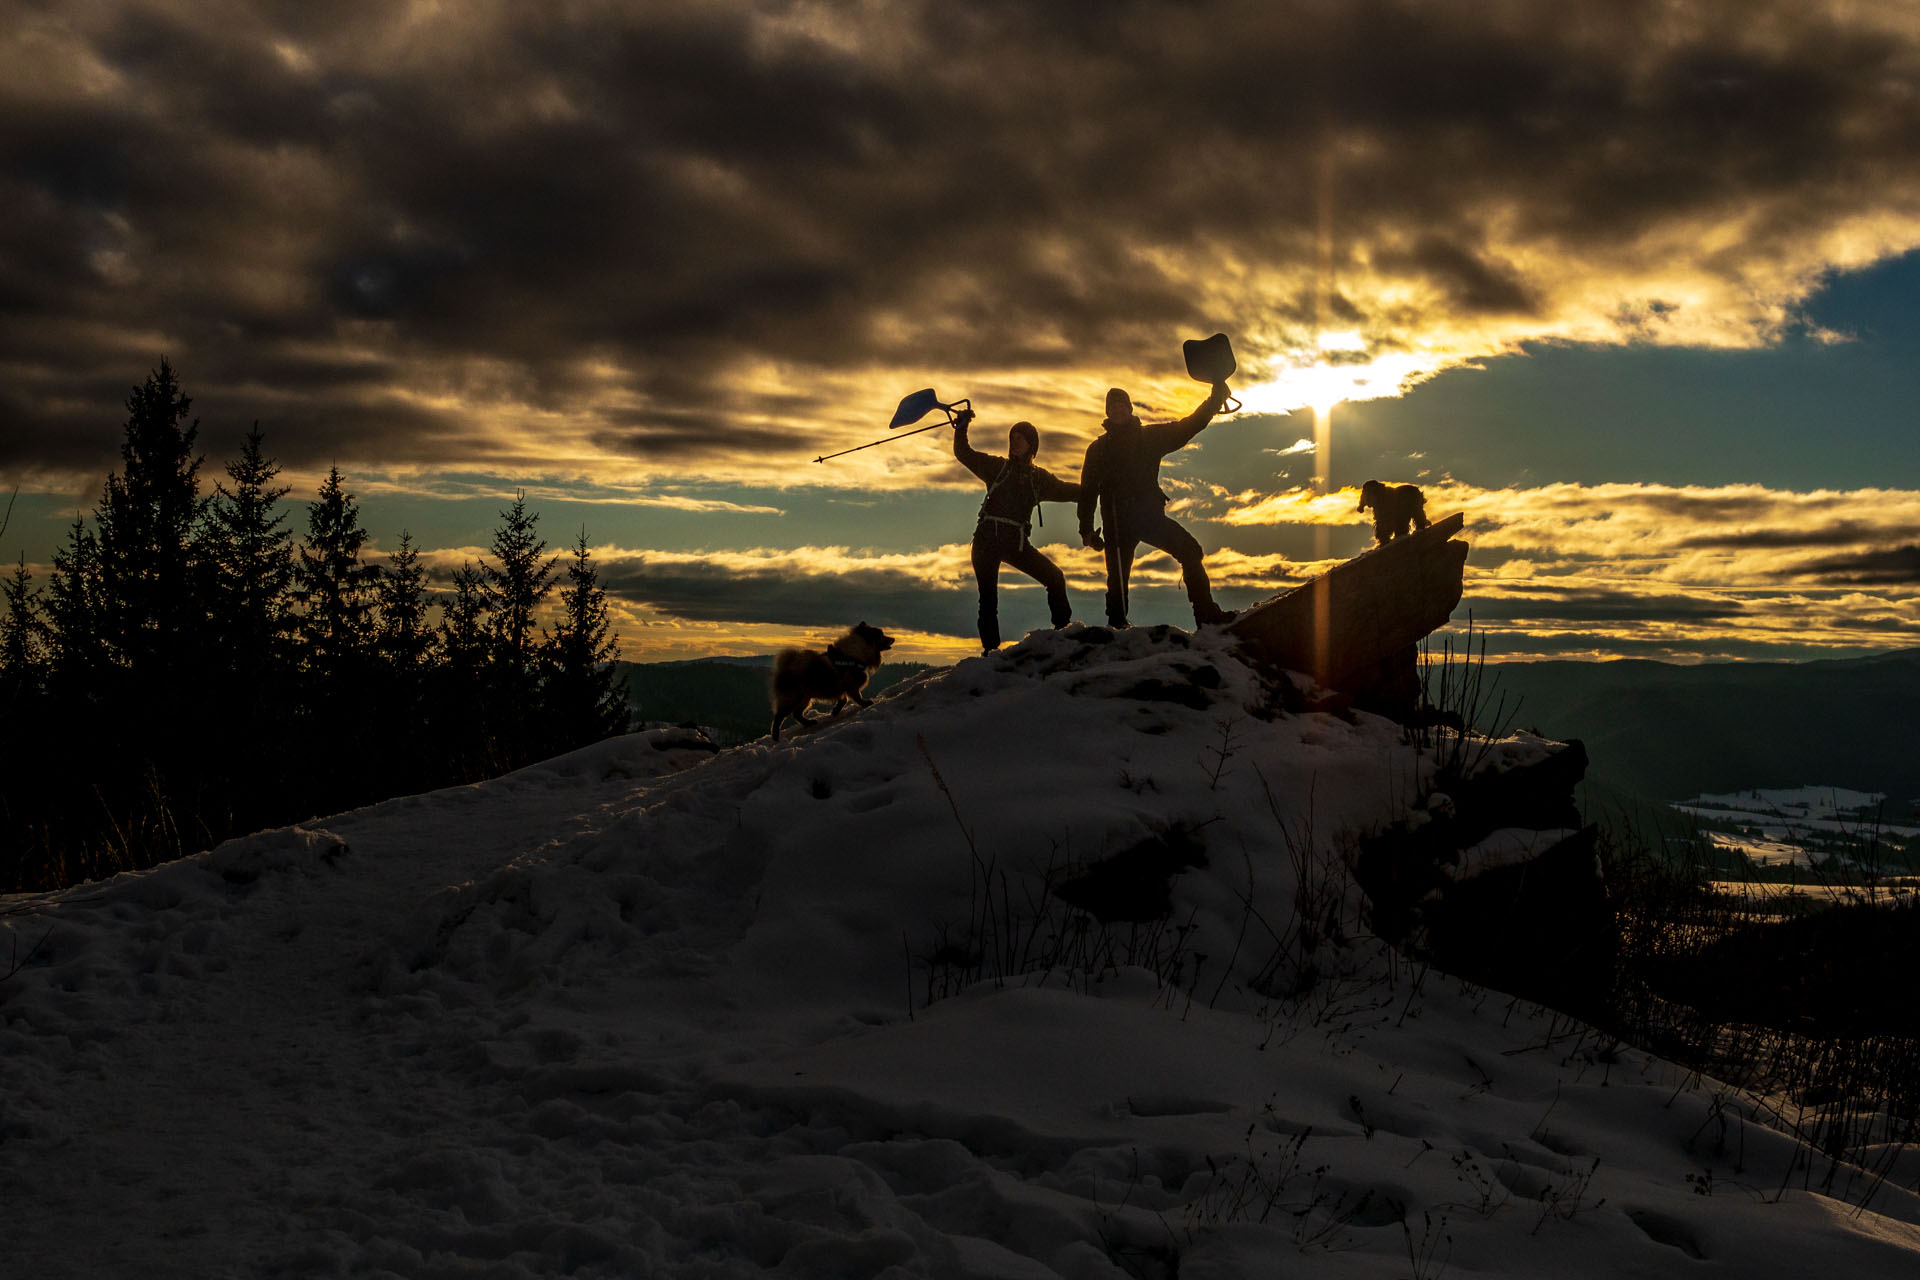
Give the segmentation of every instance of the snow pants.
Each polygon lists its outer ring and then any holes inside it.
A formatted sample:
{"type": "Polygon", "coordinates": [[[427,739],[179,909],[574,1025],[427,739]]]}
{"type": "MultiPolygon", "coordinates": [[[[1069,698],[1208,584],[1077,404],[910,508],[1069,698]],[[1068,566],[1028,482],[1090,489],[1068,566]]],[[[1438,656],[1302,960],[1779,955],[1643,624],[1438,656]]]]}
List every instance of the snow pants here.
{"type": "Polygon", "coordinates": [[[976,528],[971,547],[972,564],[979,589],[978,627],[983,650],[991,651],[1001,643],[997,609],[997,594],[999,566],[1005,564],[1035,579],[1045,589],[1052,625],[1057,628],[1072,620],[1063,573],[1049,558],[1032,545],[1025,531],[1017,525],[981,519],[976,528]]]}
{"type": "Polygon", "coordinates": [[[1108,523],[1120,526],[1105,530],[1107,581],[1106,611],[1110,625],[1127,626],[1127,587],[1134,557],[1141,543],[1170,554],[1180,566],[1186,591],[1198,622],[1214,620],[1219,611],[1213,601],[1202,548],[1194,536],[1157,507],[1120,507],[1108,523]]]}

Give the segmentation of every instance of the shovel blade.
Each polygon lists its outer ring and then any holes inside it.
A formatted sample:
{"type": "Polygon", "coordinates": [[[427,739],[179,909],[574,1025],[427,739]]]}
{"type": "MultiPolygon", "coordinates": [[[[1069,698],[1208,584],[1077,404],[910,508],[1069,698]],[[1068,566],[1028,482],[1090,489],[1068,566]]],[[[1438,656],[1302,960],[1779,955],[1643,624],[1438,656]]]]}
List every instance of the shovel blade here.
{"type": "Polygon", "coordinates": [[[1217,333],[1208,338],[1189,340],[1183,343],[1183,351],[1189,376],[1201,382],[1212,383],[1224,382],[1235,373],[1236,363],[1228,336],[1224,333],[1217,333]]]}
{"type": "Polygon", "coordinates": [[[889,430],[916,422],[934,409],[947,407],[938,400],[934,388],[927,388],[908,395],[901,400],[889,424],[889,430]]]}

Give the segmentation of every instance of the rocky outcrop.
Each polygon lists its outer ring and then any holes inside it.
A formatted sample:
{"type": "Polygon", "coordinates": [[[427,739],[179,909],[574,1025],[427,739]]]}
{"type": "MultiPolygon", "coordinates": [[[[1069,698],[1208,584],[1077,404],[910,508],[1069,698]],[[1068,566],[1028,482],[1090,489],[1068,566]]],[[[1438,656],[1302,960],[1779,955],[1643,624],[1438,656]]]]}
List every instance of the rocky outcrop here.
{"type": "Polygon", "coordinates": [[[1355,864],[1356,879],[1367,896],[1375,933],[1459,976],[1580,1015],[1598,1015],[1611,989],[1620,937],[1596,848],[1597,827],[1581,826],[1573,790],[1587,767],[1584,746],[1519,735],[1478,759],[1444,766],[1424,807],[1408,819],[1364,841],[1355,864]]]}
{"type": "Polygon", "coordinates": [[[1270,666],[1306,673],[1323,686],[1351,696],[1357,706],[1405,720],[1415,711],[1420,697],[1416,647],[1420,640],[1448,623],[1461,598],[1468,544],[1453,539],[1463,529],[1464,517],[1458,513],[1434,522],[1429,528],[1375,547],[1299,587],[1244,610],[1227,628],[1250,657],[1270,666]]]}

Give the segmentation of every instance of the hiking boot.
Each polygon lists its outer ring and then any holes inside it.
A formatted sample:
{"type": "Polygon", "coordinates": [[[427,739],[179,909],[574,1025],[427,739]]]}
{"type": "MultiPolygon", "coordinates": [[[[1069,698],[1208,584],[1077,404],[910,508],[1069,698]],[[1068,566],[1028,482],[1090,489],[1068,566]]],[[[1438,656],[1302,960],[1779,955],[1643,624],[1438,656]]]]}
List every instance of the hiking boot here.
{"type": "Polygon", "coordinates": [[[1223,609],[1210,601],[1204,604],[1194,604],[1194,614],[1196,626],[1211,625],[1223,625],[1238,617],[1238,611],[1223,609]]]}

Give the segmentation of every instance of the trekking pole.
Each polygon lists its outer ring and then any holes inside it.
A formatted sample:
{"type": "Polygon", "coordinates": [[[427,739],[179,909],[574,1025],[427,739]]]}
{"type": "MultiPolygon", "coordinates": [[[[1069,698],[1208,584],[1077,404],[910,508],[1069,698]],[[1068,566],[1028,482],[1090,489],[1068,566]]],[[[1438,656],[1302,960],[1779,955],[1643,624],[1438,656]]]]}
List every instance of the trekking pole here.
{"type": "Polygon", "coordinates": [[[945,420],[886,437],[831,454],[816,457],[814,461],[818,463],[909,436],[955,423],[955,410],[970,410],[970,400],[965,398],[949,403],[939,402],[932,387],[908,395],[901,400],[889,425],[890,430],[917,421],[930,411],[937,408],[946,414],[945,420]]]}
{"type": "Polygon", "coordinates": [[[850,453],[888,443],[918,433],[952,425],[953,419],[950,414],[945,421],[935,423],[896,435],[883,438],[831,454],[817,457],[813,460],[818,463],[850,453]]]}

